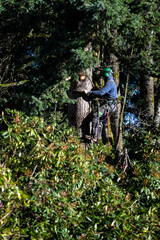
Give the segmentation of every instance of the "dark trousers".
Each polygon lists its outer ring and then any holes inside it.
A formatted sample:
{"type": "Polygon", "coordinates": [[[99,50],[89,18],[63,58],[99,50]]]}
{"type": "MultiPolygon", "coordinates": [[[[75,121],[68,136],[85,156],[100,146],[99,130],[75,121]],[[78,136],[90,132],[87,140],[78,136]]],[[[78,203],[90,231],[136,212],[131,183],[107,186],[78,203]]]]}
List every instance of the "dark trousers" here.
{"type": "Polygon", "coordinates": [[[97,112],[93,114],[92,125],[92,136],[98,140],[100,140],[102,137],[103,135],[104,142],[105,142],[108,136],[107,125],[107,111],[109,116],[111,116],[116,110],[116,101],[108,101],[107,103],[99,107],[97,112]]]}

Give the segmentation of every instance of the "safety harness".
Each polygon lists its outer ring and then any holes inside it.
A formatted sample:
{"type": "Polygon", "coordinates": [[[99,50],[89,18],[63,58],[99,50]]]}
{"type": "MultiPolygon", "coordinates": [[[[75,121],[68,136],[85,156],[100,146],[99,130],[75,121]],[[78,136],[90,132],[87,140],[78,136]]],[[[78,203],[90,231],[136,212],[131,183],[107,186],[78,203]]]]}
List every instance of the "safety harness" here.
{"type": "Polygon", "coordinates": [[[98,126],[97,129],[96,135],[99,136],[100,130],[99,132],[100,122],[100,118],[104,120],[107,116],[107,123],[108,139],[108,149],[109,147],[109,115],[110,107],[109,105],[113,103],[114,104],[116,104],[117,100],[118,99],[110,99],[96,98],[97,106],[97,119],[98,117],[97,126],[98,126]],[[106,110],[106,114],[105,114],[101,112],[100,111],[100,106],[103,106],[104,105],[108,106],[106,108],[107,112],[106,110]]]}

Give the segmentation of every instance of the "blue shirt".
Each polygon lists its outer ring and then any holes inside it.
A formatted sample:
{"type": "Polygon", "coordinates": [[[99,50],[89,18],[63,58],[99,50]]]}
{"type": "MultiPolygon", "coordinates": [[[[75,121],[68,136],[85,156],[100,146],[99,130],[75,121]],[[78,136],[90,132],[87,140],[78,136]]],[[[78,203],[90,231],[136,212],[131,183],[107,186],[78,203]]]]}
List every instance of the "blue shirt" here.
{"type": "Polygon", "coordinates": [[[96,97],[102,97],[100,98],[104,97],[106,99],[117,99],[117,88],[115,83],[113,79],[113,76],[110,74],[109,78],[108,76],[108,81],[107,81],[105,86],[102,89],[98,90],[89,92],[91,93],[91,96],[96,97]]]}

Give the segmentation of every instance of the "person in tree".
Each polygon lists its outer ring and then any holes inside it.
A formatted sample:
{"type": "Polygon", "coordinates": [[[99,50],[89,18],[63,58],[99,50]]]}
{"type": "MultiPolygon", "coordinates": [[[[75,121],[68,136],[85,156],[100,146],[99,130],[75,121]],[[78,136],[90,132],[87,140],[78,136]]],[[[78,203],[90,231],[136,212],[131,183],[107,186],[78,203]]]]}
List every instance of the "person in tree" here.
{"type": "MultiPolygon", "coordinates": [[[[109,116],[115,112],[116,111],[117,93],[117,88],[113,78],[112,72],[113,73],[112,69],[108,67],[109,68],[104,68],[102,74],[104,78],[105,84],[105,85],[102,89],[88,92],[87,94],[90,99],[99,98],[101,103],[98,109],[98,112],[94,113],[93,112],[92,127],[92,132],[90,138],[94,141],[100,140],[100,139],[102,135],[102,130],[103,132],[105,131],[106,133],[107,125],[107,116],[109,116]]],[[[89,136],[86,136],[86,138],[89,138],[89,136]]]]}

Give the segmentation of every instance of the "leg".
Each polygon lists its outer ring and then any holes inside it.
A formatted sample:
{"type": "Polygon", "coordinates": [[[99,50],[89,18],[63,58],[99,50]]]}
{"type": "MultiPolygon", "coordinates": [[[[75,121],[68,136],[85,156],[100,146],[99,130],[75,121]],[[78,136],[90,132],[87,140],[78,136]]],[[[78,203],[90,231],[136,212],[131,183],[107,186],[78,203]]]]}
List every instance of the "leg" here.
{"type": "MultiPolygon", "coordinates": [[[[103,122],[103,129],[102,134],[103,138],[101,139],[103,139],[103,143],[106,144],[108,140],[109,136],[108,126],[109,120],[110,119],[107,119],[112,115],[113,115],[116,110],[116,104],[114,103],[108,103],[108,108],[106,108],[106,117],[103,122]],[[107,116],[107,110],[108,112],[108,118],[107,116]]],[[[112,128],[112,122],[110,122],[111,126],[111,130],[112,128]]]]}
{"type": "Polygon", "coordinates": [[[98,116],[94,115],[93,114],[92,125],[92,133],[91,133],[93,137],[93,138],[97,138],[98,132],[98,116]]]}
{"type": "Polygon", "coordinates": [[[108,130],[107,118],[106,117],[103,121],[103,125],[102,134],[102,138],[103,144],[106,144],[108,140],[108,133],[109,135],[108,130]]]}
{"type": "Polygon", "coordinates": [[[104,106],[102,106],[99,108],[99,112],[95,114],[93,114],[92,125],[92,134],[93,138],[95,138],[99,141],[102,137],[103,120],[103,117],[105,113],[105,109],[104,106]]]}

